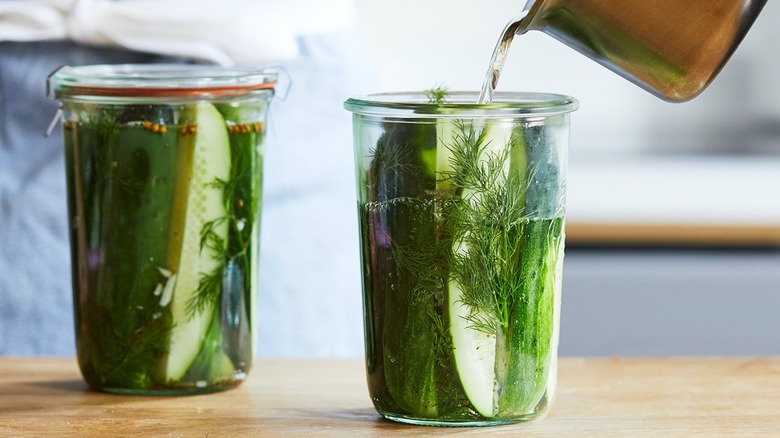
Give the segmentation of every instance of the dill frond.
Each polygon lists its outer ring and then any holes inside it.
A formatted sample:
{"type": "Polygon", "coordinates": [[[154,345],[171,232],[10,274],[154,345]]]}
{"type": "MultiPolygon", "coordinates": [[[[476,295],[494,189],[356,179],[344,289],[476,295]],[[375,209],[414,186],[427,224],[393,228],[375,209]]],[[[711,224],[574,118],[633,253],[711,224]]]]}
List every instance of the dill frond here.
{"type": "Polygon", "coordinates": [[[447,99],[449,95],[446,87],[438,85],[430,89],[424,91],[424,93],[428,99],[428,103],[435,104],[441,104],[446,103],[447,99]]]}
{"type": "Polygon", "coordinates": [[[473,124],[457,121],[456,125],[458,132],[449,148],[451,170],[444,174],[458,189],[459,196],[448,203],[444,215],[447,219],[447,228],[451,231],[454,243],[449,262],[451,280],[458,283],[462,291],[461,302],[470,309],[467,319],[471,327],[484,333],[495,334],[499,326],[506,328],[520,288],[521,270],[519,257],[523,234],[525,204],[524,200],[527,189],[527,180],[524,176],[509,172],[510,153],[514,147],[521,147],[511,142],[505,145],[491,145],[485,133],[473,124]]]}

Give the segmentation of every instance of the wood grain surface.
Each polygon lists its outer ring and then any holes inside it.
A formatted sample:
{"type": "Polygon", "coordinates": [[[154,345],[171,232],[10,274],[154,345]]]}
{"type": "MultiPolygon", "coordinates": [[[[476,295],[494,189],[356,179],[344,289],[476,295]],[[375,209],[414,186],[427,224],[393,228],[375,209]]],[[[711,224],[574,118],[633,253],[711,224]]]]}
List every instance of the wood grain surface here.
{"type": "Polygon", "coordinates": [[[440,428],[403,425],[381,419],[372,408],[366,387],[362,360],[260,360],[252,371],[248,380],[238,388],[214,394],[179,397],[152,397],[109,395],[90,391],[82,381],[73,358],[0,358],[0,437],[96,437],[153,436],[157,437],[394,436],[471,435],[541,437],[584,437],[780,436],[780,358],[690,358],[644,359],[606,358],[595,359],[565,358],[560,361],[558,394],[551,412],[546,418],[531,423],[485,428],[440,428]]]}
{"type": "Polygon", "coordinates": [[[674,223],[663,224],[566,222],[566,244],[575,244],[602,246],[619,245],[684,246],[688,245],[722,247],[780,247],[780,225],[692,224],[674,223]]]}

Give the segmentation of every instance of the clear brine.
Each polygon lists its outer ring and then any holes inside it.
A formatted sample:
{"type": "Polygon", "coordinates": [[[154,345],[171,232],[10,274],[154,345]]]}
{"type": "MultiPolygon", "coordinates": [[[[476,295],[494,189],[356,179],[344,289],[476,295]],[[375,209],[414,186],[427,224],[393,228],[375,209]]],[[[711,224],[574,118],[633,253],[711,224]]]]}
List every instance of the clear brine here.
{"type": "Polygon", "coordinates": [[[260,148],[263,138],[266,103],[248,102],[237,104],[198,102],[175,104],[112,104],[73,100],[65,103],[64,137],[68,175],[77,353],[82,373],[89,384],[98,389],[123,392],[190,392],[209,391],[238,384],[244,379],[252,364],[252,305],[256,288],[262,157],[260,148]]]}
{"type": "Polygon", "coordinates": [[[525,31],[525,26],[527,26],[526,13],[525,11],[520,18],[511,20],[505,27],[492,54],[491,58],[478,100],[478,103],[489,103],[493,100],[503,68],[505,62],[509,52],[510,47],[517,33],[525,31]]]}
{"type": "Polygon", "coordinates": [[[498,119],[463,120],[444,117],[371,123],[367,121],[355,137],[371,143],[359,173],[360,217],[364,286],[367,366],[370,393],[377,409],[388,417],[410,421],[430,419],[445,423],[502,422],[533,418],[543,413],[552,394],[555,378],[559,298],[564,245],[563,190],[560,150],[554,146],[558,130],[566,128],[556,120],[498,119]]]}

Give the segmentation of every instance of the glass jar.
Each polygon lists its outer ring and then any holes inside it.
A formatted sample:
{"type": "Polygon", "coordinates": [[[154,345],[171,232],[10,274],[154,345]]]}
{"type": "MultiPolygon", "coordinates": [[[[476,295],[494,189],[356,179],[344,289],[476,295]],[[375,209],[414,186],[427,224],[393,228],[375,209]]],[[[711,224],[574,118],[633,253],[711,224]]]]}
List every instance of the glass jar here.
{"type": "Polygon", "coordinates": [[[109,392],[139,394],[182,394],[214,391],[232,387],[244,380],[252,365],[255,324],[254,320],[261,199],[264,134],[270,99],[274,92],[276,74],[268,71],[185,65],[100,65],[62,68],[49,77],[49,93],[61,102],[66,165],[77,354],[83,376],[92,388],[109,392]]]}
{"type": "Polygon", "coordinates": [[[569,115],[579,104],[573,99],[555,94],[497,93],[492,104],[476,104],[477,93],[427,94],[374,94],[347,100],[344,107],[353,112],[354,139],[363,280],[367,377],[370,395],[378,412],[389,420],[426,425],[493,425],[531,420],[544,414],[552,402],[556,379],[560,295],[564,240],[564,221],[569,115]]]}

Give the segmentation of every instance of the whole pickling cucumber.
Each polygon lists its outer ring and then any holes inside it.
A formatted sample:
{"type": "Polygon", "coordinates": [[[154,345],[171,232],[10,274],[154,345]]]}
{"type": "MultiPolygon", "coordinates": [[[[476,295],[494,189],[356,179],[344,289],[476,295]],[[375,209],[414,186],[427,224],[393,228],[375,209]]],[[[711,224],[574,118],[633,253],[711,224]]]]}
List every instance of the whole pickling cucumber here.
{"type": "Polygon", "coordinates": [[[74,166],[73,172],[83,179],[83,191],[73,193],[71,202],[82,222],[79,235],[75,236],[87,248],[87,252],[74,260],[76,269],[86,274],[85,290],[77,301],[79,359],[89,383],[99,387],[148,387],[164,380],[159,361],[149,359],[164,356],[167,347],[165,339],[172,323],[154,293],[162,278],[157,268],[164,266],[168,250],[168,240],[164,237],[170,223],[176,161],[175,132],[166,130],[154,132],[140,124],[122,125],[112,116],[104,113],[96,119],[71,126],[73,143],[66,141],[74,166]]]}

